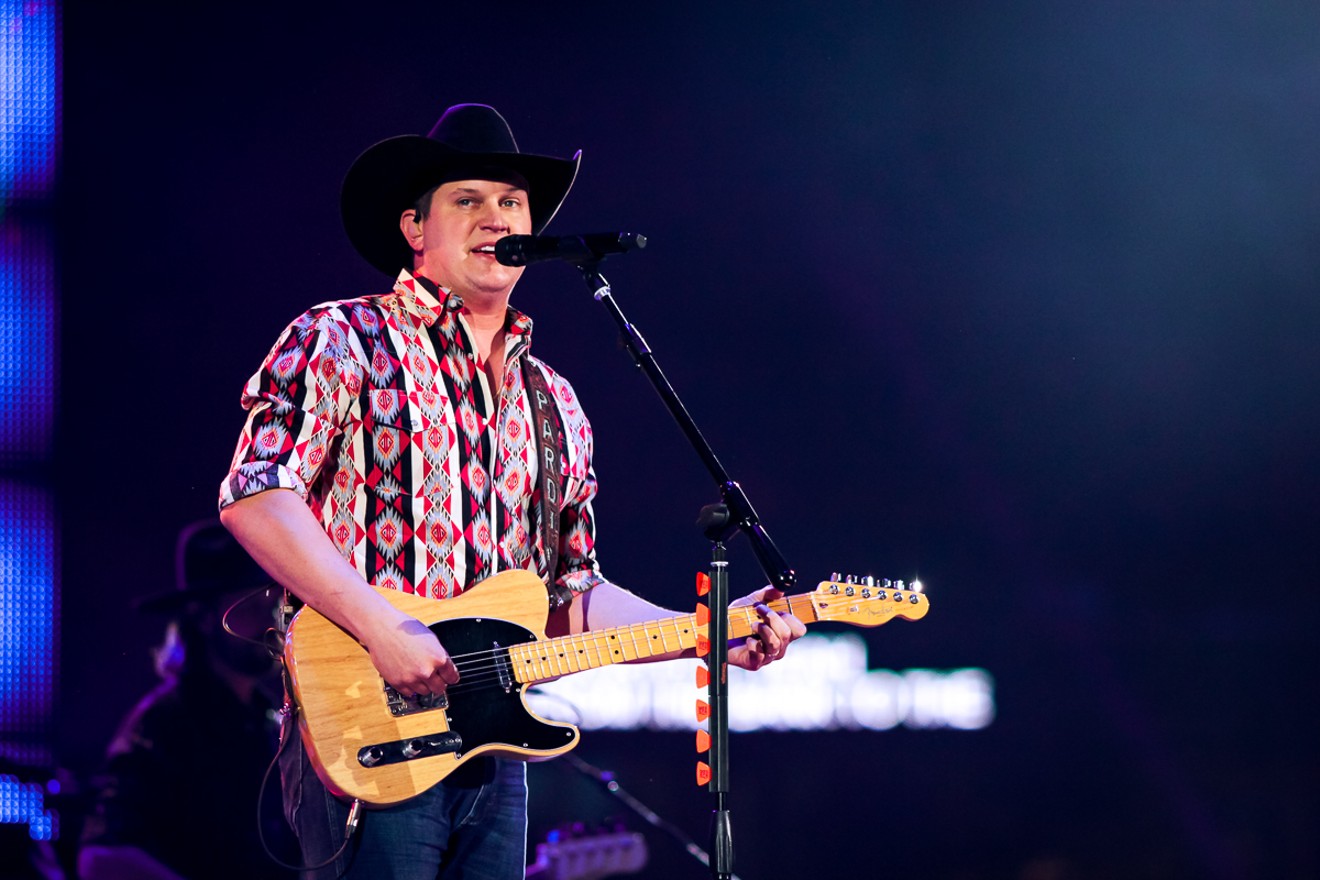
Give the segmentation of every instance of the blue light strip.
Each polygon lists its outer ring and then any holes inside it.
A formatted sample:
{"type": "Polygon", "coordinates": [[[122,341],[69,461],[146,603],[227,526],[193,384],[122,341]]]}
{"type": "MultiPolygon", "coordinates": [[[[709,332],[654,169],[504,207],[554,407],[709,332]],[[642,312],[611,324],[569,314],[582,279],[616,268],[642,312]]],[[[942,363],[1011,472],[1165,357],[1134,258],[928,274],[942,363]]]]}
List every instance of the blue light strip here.
{"type": "Polygon", "coordinates": [[[6,740],[2,750],[10,757],[32,765],[49,763],[49,747],[37,737],[48,733],[53,703],[57,661],[56,627],[59,611],[56,526],[50,490],[29,486],[13,480],[0,480],[0,608],[4,609],[0,626],[0,740],[6,740]]]}
{"type": "MultiPolygon", "coordinates": [[[[50,206],[53,200],[60,139],[59,3],[55,0],[0,0],[0,411],[6,414],[0,432],[0,756],[16,770],[42,771],[53,767],[52,724],[56,689],[60,611],[59,526],[49,473],[57,392],[58,293],[51,244],[50,206]]],[[[23,824],[34,841],[53,841],[58,835],[58,814],[45,806],[43,788],[0,773],[0,824],[23,824]]]]}
{"type": "Polygon", "coordinates": [[[0,217],[11,201],[44,199],[52,193],[58,144],[59,95],[57,37],[58,5],[54,0],[0,0],[0,217]]]}
{"type": "Polygon", "coordinates": [[[16,215],[0,222],[0,411],[6,415],[0,425],[0,464],[8,468],[47,461],[53,444],[57,388],[56,327],[56,282],[48,223],[23,222],[16,215]]]}
{"type": "Polygon", "coordinates": [[[58,838],[58,814],[44,806],[44,793],[38,784],[20,782],[17,777],[7,774],[0,774],[0,824],[28,824],[29,834],[32,840],[49,841],[58,838]]]}

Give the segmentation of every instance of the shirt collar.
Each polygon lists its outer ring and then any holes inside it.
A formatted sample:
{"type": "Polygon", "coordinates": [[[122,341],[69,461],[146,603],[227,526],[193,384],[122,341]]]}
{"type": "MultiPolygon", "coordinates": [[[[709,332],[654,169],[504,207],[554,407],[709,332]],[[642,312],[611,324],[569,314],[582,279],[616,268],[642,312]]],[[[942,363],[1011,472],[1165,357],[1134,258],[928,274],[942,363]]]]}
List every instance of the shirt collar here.
{"type": "Polygon", "coordinates": [[[394,290],[400,297],[402,305],[407,312],[421,320],[424,325],[429,326],[436,322],[443,308],[438,294],[439,289],[427,280],[416,277],[404,268],[396,279],[394,290]]]}
{"type": "MultiPolygon", "coordinates": [[[[443,304],[449,297],[449,292],[430,280],[403,269],[396,280],[395,291],[400,297],[404,309],[422,321],[425,326],[433,326],[447,309],[443,304]]],[[[507,348],[511,353],[515,345],[530,346],[533,319],[511,306],[508,310],[505,327],[509,336],[507,348]]],[[[461,297],[458,304],[461,309],[461,297]]]]}

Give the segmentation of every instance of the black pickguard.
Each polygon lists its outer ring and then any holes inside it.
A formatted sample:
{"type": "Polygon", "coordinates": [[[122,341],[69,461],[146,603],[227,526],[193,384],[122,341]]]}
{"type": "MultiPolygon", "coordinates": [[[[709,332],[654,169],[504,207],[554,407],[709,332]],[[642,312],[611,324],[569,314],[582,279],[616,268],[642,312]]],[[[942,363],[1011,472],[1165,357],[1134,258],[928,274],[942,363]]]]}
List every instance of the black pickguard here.
{"type": "Polygon", "coordinates": [[[558,750],[575,741],[578,732],[571,726],[548,724],[529,714],[521,699],[523,684],[513,679],[507,653],[509,646],[537,640],[534,633],[512,622],[491,618],[457,618],[434,623],[430,627],[460,669],[460,681],[447,689],[449,706],[446,712],[451,731],[462,737],[461,754],[469,753],[480,746],[495,744],[540,751],[558,750]],[[483,658],[479,665],[469,659],[473,654],[483,658]]]}

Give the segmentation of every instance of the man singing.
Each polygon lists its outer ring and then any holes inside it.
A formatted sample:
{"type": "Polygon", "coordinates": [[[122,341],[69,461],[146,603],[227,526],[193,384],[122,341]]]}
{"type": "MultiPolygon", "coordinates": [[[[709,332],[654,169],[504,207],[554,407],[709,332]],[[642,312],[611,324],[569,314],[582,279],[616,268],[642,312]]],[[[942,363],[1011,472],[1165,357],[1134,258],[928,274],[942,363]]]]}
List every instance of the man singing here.
{"type": "MultiPolygon", "coordinates": [[[[550,634],[577,633],[674,615],[604,579],[596,562],[592,500],[596,491],[590,426],[569,383],[530,353],[532,321],[508,303],[523,270],[498,263],[493,247],[504,235],[541,233],[574,183],[580,161],[520,153],[504,117],[488,106],[468,104],[450,107],[427,136],[407,135],[380,142],[358,157],[342,185],[342,216],[352,244],[370,264],[396,279],[391,293],[316,305],[288,326],[243,392],[248,418],[221,494],[222,521],[272,577],[361,642],[382,679],[404,696],[438,694],[460,680],[454,661],[430,629],[392,606],[372,585],[446,601],[502,570],[529,569],[546,581],[550,634]],[[541,480],[534,400],[537,386],[552,399],[560,474],[547,493],[541,480]],[[543,520],[546,494],[552,497],[550,529],[543,520]]],[[[521,879],[525,861],[526,813],[525,764],[483,756],[470,761],[429,790],[393,808],[367,811],[351,845],[316,877],[521,879]]],[[[309,865],[324,862],[341,848],[349,806],[326,791],[294,734],[283,759],[286,808],[309,865]]],[[[730,663],[753,670],[781,657],[804,624],[760,604],[779,595],[768,588],[751,596],[761,619],[755,636],[730,649],[730,663]]]]}

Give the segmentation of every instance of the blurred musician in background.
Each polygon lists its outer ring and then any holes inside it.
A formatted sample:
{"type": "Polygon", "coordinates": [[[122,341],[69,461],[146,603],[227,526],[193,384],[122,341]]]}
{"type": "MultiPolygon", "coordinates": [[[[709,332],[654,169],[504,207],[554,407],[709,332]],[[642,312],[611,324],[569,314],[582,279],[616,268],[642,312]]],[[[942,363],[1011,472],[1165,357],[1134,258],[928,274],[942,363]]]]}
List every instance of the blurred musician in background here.
{"type": "MultiPolygon", "coordinates": [[[[176,556],[176,588],[139,601],[138,609],[168,617],[164,641],[154,654],[161,682],[128,713],[109,747],[103,772],[92,781],[93,805],[84,825],[77,867],[82,880],[132,880],[136,878],[291,878],[268,858],[257,835],[256,811],[263,774],[275,756],[282,693],[278,669],[270,644],[280,591],[215,519],[192,524],[180,533],[176,556]],[[227,624],[238,636],[225,632],[222,617],[228,609],[227,624]]],[[[264,800],[262,827],[271,848],[287,861],[296,854],[291,832],[280,813],[278,788],[273,785],[264,800]]]]}

